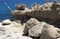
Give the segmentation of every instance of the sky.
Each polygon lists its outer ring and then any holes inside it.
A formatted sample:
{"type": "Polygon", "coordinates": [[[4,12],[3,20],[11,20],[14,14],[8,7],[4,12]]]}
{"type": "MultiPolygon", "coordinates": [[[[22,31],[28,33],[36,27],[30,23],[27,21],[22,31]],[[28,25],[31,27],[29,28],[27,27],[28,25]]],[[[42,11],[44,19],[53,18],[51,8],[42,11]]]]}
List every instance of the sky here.
{"type": "MultiPolygon", "coordinates": [[[[23,3],[27,5],[27,7],[30,7],[32,3],[35,3],[36,1],[36,3],[41,5],[42,4],[46,1],[44,0],[0,0],[0,12],[1,10],[4,11],[8,11],[8,9],[4,4],[4,2],[8,2],[7,3],[13,11],[15,8],[16,10],[15,5],[16,4],[22,4],[23,3]]],[[[50,0],[50,2],[54,1],[55,0],[50,0]]]]}

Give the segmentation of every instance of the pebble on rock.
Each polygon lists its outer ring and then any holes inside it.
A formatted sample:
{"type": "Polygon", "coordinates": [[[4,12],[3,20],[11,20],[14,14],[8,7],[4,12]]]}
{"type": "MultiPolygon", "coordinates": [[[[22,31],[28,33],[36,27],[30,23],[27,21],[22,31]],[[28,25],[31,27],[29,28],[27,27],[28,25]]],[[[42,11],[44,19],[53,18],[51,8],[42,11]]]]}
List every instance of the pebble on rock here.
{"type": "Polygon", "coordinates": [[[11,21],[8,19],[7,19],[3,21],[2,22],[3,25],[7,25],[11,24],[11,21]]]}

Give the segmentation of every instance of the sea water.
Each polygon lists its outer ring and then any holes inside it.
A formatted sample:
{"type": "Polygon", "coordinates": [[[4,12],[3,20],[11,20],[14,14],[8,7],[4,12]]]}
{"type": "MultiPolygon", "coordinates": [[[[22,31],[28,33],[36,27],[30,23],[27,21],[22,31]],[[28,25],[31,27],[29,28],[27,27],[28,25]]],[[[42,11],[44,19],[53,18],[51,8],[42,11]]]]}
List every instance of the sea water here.
{"type": "Polygon", "coordinates": [[[0,20],[11,19],[11,13],[9,12],[0,12],[0,20]]]}

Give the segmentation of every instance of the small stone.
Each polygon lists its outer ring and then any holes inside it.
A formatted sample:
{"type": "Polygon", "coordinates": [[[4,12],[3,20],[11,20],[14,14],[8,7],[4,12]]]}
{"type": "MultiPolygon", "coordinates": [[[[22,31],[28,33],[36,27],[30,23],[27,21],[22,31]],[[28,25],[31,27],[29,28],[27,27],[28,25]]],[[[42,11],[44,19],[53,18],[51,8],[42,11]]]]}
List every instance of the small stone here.
{"type": "Polygon", "coordinates": [[[7,37],[12,37],[9,35],[7,35],[7,37]]]}
{"type": "Polygon", "coordinates": [[[16,4],[16,9],[19,10],[25,10],[26,6],[25,4],[20,4],[22,5],[16,4]]]}
{"type": "Polygon", "coordinates": [[[5,31],[5,27],[0,27],[0,31],[5,31]]]}
{"type": "Polygon", "coordinates": [[[3,21],[2,22],[3,25],[7,25],[11,24],[11,21],[8,19],[7,19],[3,21]]]}

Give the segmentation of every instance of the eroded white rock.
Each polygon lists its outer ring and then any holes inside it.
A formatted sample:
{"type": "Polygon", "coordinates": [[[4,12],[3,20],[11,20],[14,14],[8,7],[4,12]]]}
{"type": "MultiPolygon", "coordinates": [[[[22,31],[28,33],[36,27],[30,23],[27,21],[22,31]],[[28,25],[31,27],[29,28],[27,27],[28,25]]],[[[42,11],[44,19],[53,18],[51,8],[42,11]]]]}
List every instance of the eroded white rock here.
{"type": "Polygon", "coordinates": [[[33,18],[32,18],[30,19],[26,22],[26,23],[24,31],[24,34],[28,34],[28,30],[32,28],[34,26],[40,24],[40,23],[37,19],[33,18]]]}
{"type": "Polygon", "coordinates": [[[56,39],[59,35],[59,33],[55,30],[54,26],[47,24],[49,25],[45,25],[43,28],[42,33],[40,39],[56,39]]]}
{"type": "Polygon", "coordinates": [[[29,36],[34,37],[39,37],[40,36],[42,32],[43,26],[47,25],[47,23],[43,22],[41,22],[41,23],[33,27],[29,30],[29,36]]]}
{"type": "Polygon", "coordinates": [[[3,25],[7,25],[11,24],[11,21],[8,19],[7,19],[3,21],[2,22],[3,25]]]}

